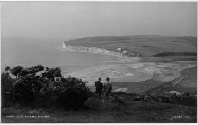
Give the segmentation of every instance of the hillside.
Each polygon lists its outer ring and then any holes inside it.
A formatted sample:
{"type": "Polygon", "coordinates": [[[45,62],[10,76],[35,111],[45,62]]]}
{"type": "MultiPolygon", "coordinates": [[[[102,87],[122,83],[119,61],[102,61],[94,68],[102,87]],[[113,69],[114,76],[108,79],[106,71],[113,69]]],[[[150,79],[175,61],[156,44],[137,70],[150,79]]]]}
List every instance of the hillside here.
{"type": "Polygon", "coordinates": [[[165,36],[160,36],[154,35],[152,36],[104,36],[88,37],[70,40],[65,42],[66,45],[77,46],[95,47],[102,48],[113,51],[116,51],[118,47],[121,47],[126,50],[130,53],[135,56],[138,54],[140,54],[144,56],[150,56],[158,53],[167,52],[186,52],[197,53],[197,48],[196,50],[197,44],[196,37],[185,37],[165,36]]]}
{"type": "Polygon", "coordinates": [[[180,93],[184,92],[188,92],[193,93],[197,92],[197,67],[193,67],[191,68],[185,69],[181,71],[181,76],[170,82],[167,82],[163,84],[152,88],[147,90],[145,93],[156,93],[154,94],[159,95],[165,92],[166,90],[166,92],[173,91],[182,92],[180,93]]]}
{"type": "Polygon", "coordinates": [[[79,111],[64,111],[61,109],[30,109],[26,108],[20,109],[10,108],[2,109],[2,122],[7,123],[27,123],[25,122],[34,123],[196,123],[197,121],[197,114],[196,116],[197,107],[187,106],[182,106],[173,104],[165,103],[155,103],[147,102],[133,101],[125,103],[120,102],[116,101],[107,101],[103,102],[99,99],[90,98],[86,103],[89,108],[79,111]],[[14,117],[5,117],[13,113],[18,115],[14,117]],[[24,118],[24,116],[34,116],[32,117],[24,118]],[[43,117],[38,118],[38,114],[43,117]]]}

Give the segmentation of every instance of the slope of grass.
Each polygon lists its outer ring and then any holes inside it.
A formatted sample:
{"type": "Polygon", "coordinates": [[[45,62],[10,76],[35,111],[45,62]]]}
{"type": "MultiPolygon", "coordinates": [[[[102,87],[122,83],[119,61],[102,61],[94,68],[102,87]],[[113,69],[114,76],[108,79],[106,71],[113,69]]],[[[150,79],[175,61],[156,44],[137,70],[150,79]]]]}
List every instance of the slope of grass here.
{"type": "MultiPolygon", "coordinates": [[[[59,109],[54,110],[54,109],[49,110],[35,109],[22,109],[10,108],[2,110],[2,122],[5,123],[32,123],[173,123],[177,122],[186,123],[193,123],[197,122],[197,111],[196,107],[184,106],[162,103],[137,102],[123,103],[109,102],[105,103],[98,99],[97,105],[100,105],[95,108],[89,108],[79,111],[66,111],[59,109]],[[11,118],[7,116],[14,116],[11,118]],[[34,117],[29,118],[33,115],[34,117]],[[26,116],[27,118],[23,118],[26,116]]],[[[91,106],[90,104],[86,106],[91,106]]]]}
{"type": "Polygon", "coordinates": [[[163,53],[158,53],[152,56],[156,57],[160,57],[171,56],[197,56],[197,53],[195,52],[161,52],[163,53]]]}

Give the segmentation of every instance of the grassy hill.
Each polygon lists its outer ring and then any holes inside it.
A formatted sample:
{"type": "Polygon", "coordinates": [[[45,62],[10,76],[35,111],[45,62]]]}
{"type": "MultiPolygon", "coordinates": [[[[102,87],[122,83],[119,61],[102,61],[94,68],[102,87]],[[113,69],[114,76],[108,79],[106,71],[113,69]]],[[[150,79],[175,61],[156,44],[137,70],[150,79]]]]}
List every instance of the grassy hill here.
{"type": "Polygon", "coordinates": [[[104,36],[88,37],[70,40],[69,41],[65,41],[66,45],[81,46],[92,47],[96,47],[103,48],[114,51],[119,47],[121,47],[125,49],[129,52],[137,54],[138,53],[144,56],[150,56],[158,53],[167,52],[185,52],[196,53],[197,51],[196,45],[197,45],[196,37],[185,37],[165,36],[161,36],[153,35],[149,36],[144,36],[140,35],[142,36],[104,36]]]}

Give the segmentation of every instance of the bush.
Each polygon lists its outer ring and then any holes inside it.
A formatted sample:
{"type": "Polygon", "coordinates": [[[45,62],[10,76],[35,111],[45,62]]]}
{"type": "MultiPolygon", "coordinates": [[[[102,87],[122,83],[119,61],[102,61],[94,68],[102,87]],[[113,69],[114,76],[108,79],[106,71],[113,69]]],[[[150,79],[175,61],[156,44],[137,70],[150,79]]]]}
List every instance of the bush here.
{"type": "Polygon", "coordinates": [[[46,71],[43,75],[46,77],[50,79],[56,77],[61,77],[62,75],[61,76],[61,71],[60,67],[52,68],[50,68],[46,67],[46,71]]]}
{"type": "Polygon", "coordinates": [[[102,103],[101,99],[94,97],[92,97],[88,99],[85,103],[86,106],[93,109],[98,109],[99,111],[102,107],[102,103]]]}
{"type": "Polygon", "coordinates": [[[82,107],[84,103],[90,96],[90,92],[88,87],[86,87],[86,82],[85,82],[80,79],[72,77],[68,77],[66,78],[62,78],[64,82],[56,83],[57,82],[53,82],[57,84],[54,85],[54,89],[47,91],[46,94],[48,93],[48,94],[50,93],[54,100],[55,105],[59,107],[70,108],[78,109],[78,108],[82,107]]]}
{"type": "Polygon", "coordinates": [[[1,88],[2,102],[2,107],[7,107],[11,105],[12,105],[13,97],[12,99],[13,84],[15,81],[16,80],[10,77],[8,72],[3,72],[1,75],[1,88]]]}
{"type": "Polygon", "coordinates": [[[17,76],[19,76],[15,79],[10,78],[9,73],[2,73],[2,87],[5,99],[3,97],[3,102],[7,102],[11,99],[16,103],[20,104],[22,106],[28,106],[37,108],[40,107],[56,108],[59,107],[70,108],[77,109],[83,106],[84,102],[90,97],[90,91],[88,87],[86,86],[86,82],[74,77],[70,77],[64,78],[62,77],[60,68],[50,68],[45,72],[47,75],[40,76],[36,76],[36,72],[43,71],[44,67],[40,65],[36,66],[35,66],[28,68],[24,68],[20,66],[15,67],[11,69],[10,70],[13,75],[17,76]],[[53,81],[55,80],[51,79],[55,77],[61,77],[59,81],[53,81]]]}
{"type": "Polygon", "coordinates": [[[14,87],[14,91],[13,89],[15,101],[19,103],[24,106],[27,106],[34,102],[38,97],[40,91],[42,87],[41,81],[40,83],[34,76],[30,75],[26,75],[25,77],[21,78],[17,81],[15,82],[14,87]]]}
{"type": "Polygon", "coordinates": [[[19,66],[15,66],[17,67],[14,67],[11,69],[10,70],[13,75],[17,77],[16,78],[18,77],[20,73],[23,68],[24,67],[19,66]]]}
{"type": "Polygon", "coordinates": [[[52,108],[57,107],[72,108],[76,109],[83,106],[83,103],[88,99],[90,95],[90,91],[89,90],[85,85],[86,83],[80,79],[79,79],[72,77],[64,78],[66,82],[61,82],[51,81],[47,83],[42,83],[33,79],[33,78],[25,76],[27,77],[20,80],[15,84],[14,89],[14,94],[17,102],[24,106],[31,106],[29,105],[36,107],[50,107],[48,108],[54,107],[52,108]],[[41,92],[42,86],[42,84],[49,84],[49,83],[54,85],[52,87],[46,86],[45,85],[46,88],[42,91],[41,92]]]}

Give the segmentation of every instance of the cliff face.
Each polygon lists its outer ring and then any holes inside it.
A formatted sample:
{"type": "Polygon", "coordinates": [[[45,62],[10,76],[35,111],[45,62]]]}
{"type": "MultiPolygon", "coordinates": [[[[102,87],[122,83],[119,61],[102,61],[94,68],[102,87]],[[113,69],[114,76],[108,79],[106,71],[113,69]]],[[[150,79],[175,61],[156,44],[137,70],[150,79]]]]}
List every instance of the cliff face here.
{"type": "Polygon", "coordinates": [[[134,60],[132,57],[129,57],[122,53],[111,51],[105,49],[93,47],[89,47],[77,46],[72,46],[70,45],[66,46],[64,42],[63,44],[63,48],[67,50],[68,51],[74,51],[83,52],[98,53],[102,54],[109,55],[117,57],[124,59],[131,60],[129,59],[134,60]]]}
{"type": "Polygon", "coordinates": [[[67,45],[69,46],[67,46],[63,44],[63,48],[67,49],[69,51],[74,51],[83,52],[98,53],[105,54],[105,55],[120,56],[120,57],[127,56],[121,53],[107,50],[101,48],[91,47],[76,46],[67,45]]]}

